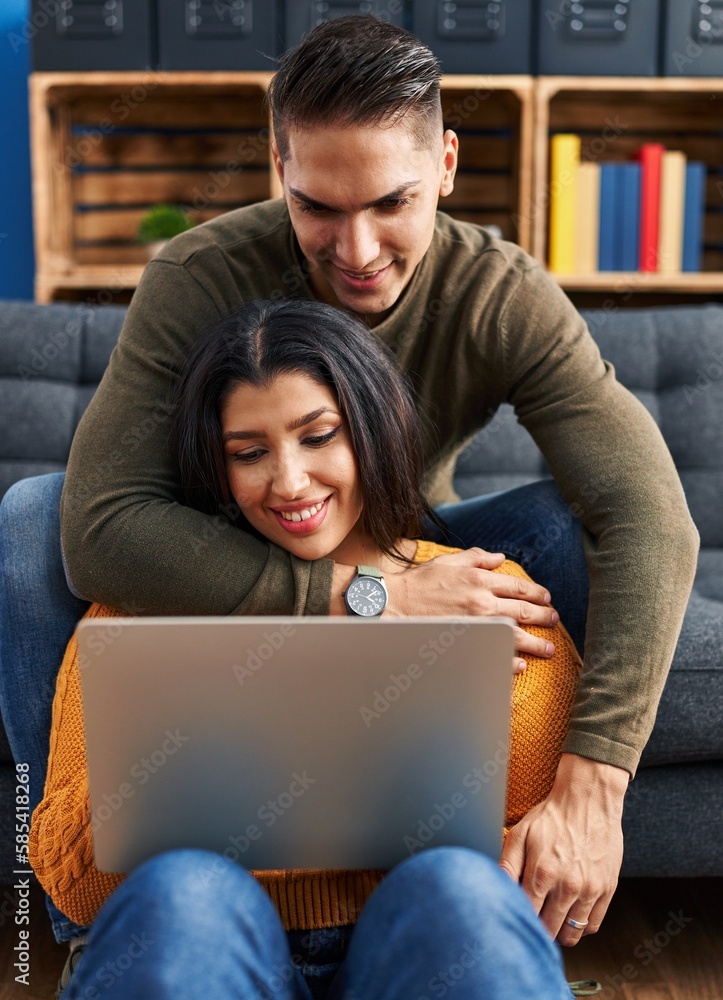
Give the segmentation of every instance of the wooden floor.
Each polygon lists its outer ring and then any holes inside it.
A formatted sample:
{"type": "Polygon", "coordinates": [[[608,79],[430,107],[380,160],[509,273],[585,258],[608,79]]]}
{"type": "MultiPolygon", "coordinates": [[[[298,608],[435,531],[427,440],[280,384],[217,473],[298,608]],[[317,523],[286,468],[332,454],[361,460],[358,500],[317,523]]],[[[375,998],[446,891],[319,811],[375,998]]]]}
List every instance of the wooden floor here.
{"type": "MultiPolygon", "coordinates": [[[[576,948],[564,950],[569,979],[597,979],[605,987],[596,1000],[723,1000],[723,878],[713,879],[626,879],[621,882],[599,934],[584,938],[576,948]]],[[[0,887],[0,1000],[51,1000],[67,951],[54,943],[40,890],[34,888],[30,902],[30,986],[16,983],[13,963],[17,960],[18,928],[14,921],[14,899],[11,891],[0,887]]],[[[449,1000],[464,1000],[462,995],[449,1000]]]]}

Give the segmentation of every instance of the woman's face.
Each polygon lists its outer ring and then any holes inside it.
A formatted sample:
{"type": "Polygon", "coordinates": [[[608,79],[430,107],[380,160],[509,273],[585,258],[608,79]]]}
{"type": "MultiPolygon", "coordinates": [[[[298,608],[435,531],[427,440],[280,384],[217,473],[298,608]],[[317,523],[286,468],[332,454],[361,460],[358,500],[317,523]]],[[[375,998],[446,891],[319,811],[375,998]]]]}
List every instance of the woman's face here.
{"type": "Polygon", "coordinates": [[[230,393],[220,413],[228,482],[233,497],[250,524],[271,541],[304,559],[335,558],[336,551],[356,527],[363,507],[357,466],[346,422],[341,413],[335,394],[326,386],[303,374],[280,375],[266,388],[242,384],[230,393]]]}

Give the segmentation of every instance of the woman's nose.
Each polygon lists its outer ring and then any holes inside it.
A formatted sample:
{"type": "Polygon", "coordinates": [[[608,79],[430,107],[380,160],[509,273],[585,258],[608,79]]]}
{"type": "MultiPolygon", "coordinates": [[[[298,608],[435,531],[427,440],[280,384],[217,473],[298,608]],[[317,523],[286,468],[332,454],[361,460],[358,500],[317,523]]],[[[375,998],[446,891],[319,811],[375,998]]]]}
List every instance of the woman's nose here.
{"type": "Polygon", "coordinates": [[[290,501],[301,496],[310,484],[310,477],[302,462],[286,459],[279,459],[274,469],[273,488],[276,495],[285,500],[290,501]]]}

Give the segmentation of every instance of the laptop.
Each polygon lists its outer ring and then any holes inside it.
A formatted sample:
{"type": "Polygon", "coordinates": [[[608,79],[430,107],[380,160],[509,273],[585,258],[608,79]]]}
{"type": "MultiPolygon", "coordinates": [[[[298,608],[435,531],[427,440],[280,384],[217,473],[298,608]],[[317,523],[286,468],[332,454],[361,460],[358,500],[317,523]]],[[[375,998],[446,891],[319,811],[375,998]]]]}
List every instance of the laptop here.
{"type": "Polygon", "coordinates": [[[371,621],[330,617],[148,617],[82,621],[78,630],[95,862],[105,872],[126,872],[163,850],[193,847],[230,852],[248,869],[323,868],[390,868],[416,852],[434,846],[467,846],[499,859],[504,821],[511,706],[513,627],[508,619],[448,618],[393,618],[371,621]]]}

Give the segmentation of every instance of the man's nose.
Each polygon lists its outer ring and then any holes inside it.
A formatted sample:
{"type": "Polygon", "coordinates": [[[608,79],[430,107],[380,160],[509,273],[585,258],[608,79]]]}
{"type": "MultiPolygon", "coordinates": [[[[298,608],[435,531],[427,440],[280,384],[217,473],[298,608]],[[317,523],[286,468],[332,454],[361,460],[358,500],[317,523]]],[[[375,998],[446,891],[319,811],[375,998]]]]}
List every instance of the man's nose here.
{"type": "Polygon", "coordinates": [[[336,242],[336,264],[347,270],[361,272],[377,261],[380,255],[380,247],[378,235],[373,221],[367,217],[366,213],[360,213],[343,220],[340,224],[336,242]]]}
{"type": "Polygon", "coordinates": [[[302,496],[310,483],[310,477],[303,463],[297,459],[291,458],[278,458],[274,468],[273,485],[274,493],[284,500],[289,501],[302,496]]]}

